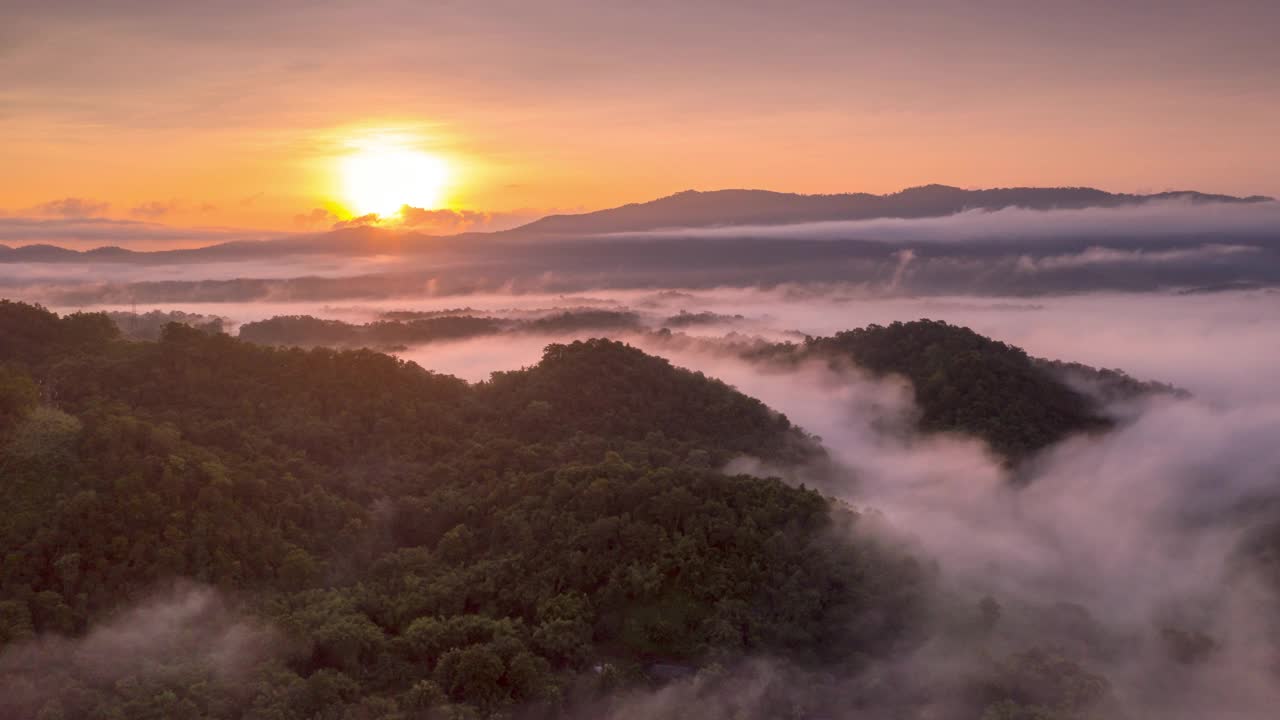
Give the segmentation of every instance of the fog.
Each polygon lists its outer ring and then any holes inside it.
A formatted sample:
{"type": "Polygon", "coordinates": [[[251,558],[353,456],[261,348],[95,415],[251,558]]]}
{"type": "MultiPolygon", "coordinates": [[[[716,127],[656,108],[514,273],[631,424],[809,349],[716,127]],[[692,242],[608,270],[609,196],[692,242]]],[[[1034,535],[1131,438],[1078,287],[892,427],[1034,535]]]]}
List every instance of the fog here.
{"type": "MultiPolygon", "coordinates": [[[[680,311],[743,315],[742,322],[681,328],[693,337],[717,337],[732,331],[774,340],[794,340],[805,335],[825,335],[870,324],[924,318],[944,320],[1026,349],[1032,355],[1124,370],[1136,376],[1168,382],[1190,390],[1202,401],[1217,402],[1280,397],[1274,358],[1280,356],[1280,337],[1273,318],[1280,317],[1280,293],[1263,290],[1203,294],[1101,293],[1026,299],[953,296],[921,297],[878,296],[848,285],[788,285],[775,288],[722,288],[711,290],[601,290],[579,293],[474,294],[463,296],[396,298],[344,303],[297,301],[226,303],[120,303],[101,305],[51,305],[58,312],[99,309],[125,311],[175,310],[226,317],[236,324],[281,315],[307,314],[357,323],[373,321],[386,311],[433,311],[463,309],[469,314],[527,318],[552,309],[588,306],[635,310],[654,328],[680,311]]],[[[514,369],[537,362],[544,345],[566,336],[523,336],[494,343],[478,338],[458,343],[435,343],[412,347],[398,354],[423,366],[474,381],[485,379],[491,371],[514,369]]]]}
{"type": "MultiPolygon", "coordinates": [[[[1059,299],[1031,312],[960,306],[929,314],[968,324],[1042,355],[1120,367],[1178,382],[1199,394],[1191,399],[1152,401],[1126,416],[1133,419],[1101,437],[1074,437],[1048,450],[1031,465],[1025,487],[1011,486],[1004,470],[976,440],[957,437],[915,438],[900,431],[912,411],[909,394],[899,383],[874,381],[852,370],[837,374],[823,366],[775,375],[723,356],[684,352],[670,355],[675,362],[715,374],[788,414],[797,423],[818,435],[847,473],[835,495],[881,514],[890,529],[939,565],[945,591],[955,600],[991,595],[1006,609],[1006,621],[1063,603],[1076,604],[1119,649],[1088,658],[1111,680],[1121,717],[1258,717],[1280,700],[1273,672],[1276,659],[1276,600],[1271,590],[1238,555],[1245,532],[1280,491],[1280,400],[1275,391],[1280,372],[1264,359],[1280,347],[1273,299],[1244,298],[1110,298],[1059,299]],[[1161,648],[1160,631],[1169,625],[1205,633],[1220,645],[1213,658],[1193,673],[1174,665],[1161,648]]],[[[1021,626],[1007,629],[1009,645],[1077,643],[1025,618],[1021,626]]],[[[931,662],[939,648],[928,646],[909,662],[931,662]]],[[[902,304],[894,302],[891,313],[910,318],[902,304]]],[[[749,458],[730,469],[752,470],[749,458]]]]}
{"type": "MultiPolygon", "coordinates": [[[[106,246],[126,247],[137,250],[160,250],[203,246],[215,243],[284,237],[286,233],[238,228],[212,227],[182,227],[153,222],[92,216],[45,217],[25,215],[6,215],[0,211],[0,242],[11,245],[50,244],[80,250],[86,250],[106,246]]],[[[106,209],[85,208],[92,213],[106,209]]],[[[76,200],[70,197],[64,202],[76,200]]]]}
{"type": "MultiPolygon", "coordinates": [[[[1280,657],[1273,582],[1241,549],[1280,497],[1280,341],[1280,294],[1265,289],[1211,293],[1101,293],[1038,297],[912,296],[873,293],[855,284],[794,284],[765,288],[590,290],[579,293],[494,293],[352,302],[189,303],[138,307],[215,314],[241,323],[282,314],[307,314],[360,324],[393,311],[439,311],[514,319],[534,318],[576,307],[637,312],[644,328],[624,331],[516,332],[410,346],[395,353],[425,368],[480,382],[492,372],[534,365],[548,343],[608,335],[725,381],[775,408],[821,439],[831,462],[812,468],[775,468],[744,455],[725,469],[808,483],[866,513],[870,531],[937,568],[931,638],[851,677],[825,677],[765,657],[619,700],[588,715],[625,720],[679,716],[752,717],[753,698],[785,696],[801,703],[809,685],[844,687],[860,704],[844,718],[953,717],[973,676],[1000,659],[1034,647],[1055,648],[1107,679],[1109,717],[1254,718],[1280,703],[1273,667],[1280,657]],[[1024,348],[1034,356],[1125,370],[1136,377],[1172,383],[1191,392],[1188,398],[1157,397],[1110,409],[1121,423],[1107,434],[1069,438],[1012,470],[976,439],[957,435],[920,436],[911,428],[917,409],[905,380],[870,377],[856,368],[811,364],[784,371],[747,362],[728,349],[727,342],[796,340],[862,326],[924,317],[948,321],[1024,348]],[[984,596],[999,604],[999,620],[988,638],[977,644],[946,629],[960,617],[972,616],[984,596]],[[1207,637],[1206,656],[1187,663],[1174,659],[1169,637],[1207,637]],[[672,315],[711,312],[707,323],[660,332],[672,315]]],[[[164,627],[132,631],[128,613],[78,642],[42,641],[7,652],[1,666],[15,669],[16,658],[71,658],[113,652],[120,638],[166,636],[164,627]]]]}
{"type": "Polygon", "coordinates": [[[720,238],[763,236],[796,239],[860,239],[933,243],[999,241],[1030,238],[1095,237],[1166,238],[1179,235],[1258,233],[1273,235],[1280,226],[1280,202],[1218,203],[1172,199],[1113,207],[1044,210],[1010,207],[996,210],[976,209],[938,217],[914,218],[888,218],[800,223],[785,225],[732,226],[705,228],[677,228],[636,233],[618,233],[615,237],[643,237],[720,238]]]}
{"type": "MultiPolygon", "coordinates": [[[[1280,397],[1279,373],[1272,359],[1280,356],[1280,335],[1273,320],[1280,316],[1280,293],[1256,291],[1192,295],[1168,294],[1095,294],[1048,298],[872,297],[841,287],[816,288],[795,286],[768,290],[730,288],[711,291],[596,293],[581,295],[472,296],[413,302],[385,302],[364,306],[374,310],[397,309],[435,310],[465,306],[483,315],[511,308],[543,308],[571,306],[606,296],[616,308],[633,308],[649,315],[653,324],[682,310],[744,315],[744,321],[730,326],[711,325],[684,329],[694,337],[717,337],[727,332],[747,333],[773,340],[796,340],[797,334],[819,336],[868,325],[927,318],[950,322],[1023,348],[1034,356],[1074,361],[1098,367],[1120,368],[1135,376],[1168,382],[1192,391],[1201,401],[1218,403],[1280,397]]],[[[561,337],[525,338],[515,346],[476,339],[457,344],[435,343],[410,349],[402,355],[430,369],[454,368],[468,380],[483,380],[491,370],[513,369],[537,362],[542,346],[561,337]],[[449,358],[454,352],[467,356],[460,365],[449,358]]],[[[244,318],[303,311],[303,305],[282,306],[232,306],[231,315],[244,318]]],[[[341,313],[319,308],[314,314],[351,320],[360,318],[359,310],[348,306],[341,313]]],[[[174,308],[193,311],[206,305],[179,305],[174,308]]]]}
{"type": "MultiPolygon", "coordinates": [[[[535,294],[578,293],[599,289],[621,292],[672,288],[707,291],[729,287],[842,286],[868,295],[1030,297],[1107,292],[1165,292],[1280,287],[1280,202],[1238,203],[1170,200],[1120,206],[1077,209],[976,209],[944,216],[693,228],[622,233],[541,233],[529,230],[436,237],[401,228],[361,227],[248,242],[215,243],[217,229],[201,247],[163,252],[106,251],[86,254],[52,247],[0,248],[0,286],[7,293],[58,306],[140,303],[305,301],[343,302],[489,294],[535,294]]],[[[124,224],[112,232],[131,232],[136,224],[124,224]]]]}
{"type": "MultiPolygon", "coordinates": [[[[873,379],[856,370],[813,365],[786,372],[763,369],[716,349],[715,340],[675,342],[651,335],[630,335],[630,342],[685,367],[702,370],[769,404],[821,439],[840,469],[834,481],[828,474],[822,489],[883,519],[881,531],[939,567],[942,612],[962,613],[984,596],[994,597],[1003,609],[1001,624],[985,652],[1011,652],[1039,645],[1061,648],[1109,679],[1115,717],[1258,717],[1280,700],[1272,668],[1279,657],[1273,589],[1241,555],[1241,545],[1280,494],[1280,372],[1270,360],[1280,348],[1276,296],[1241,292],[1208,296],[1111,296],[1055,298],[1035,305],[908,299],[849,301],[829,297],[790,300],[771,293],[731,291],[676,299],[688,305],[770,314],[768,324],[819,333],[897,318],[941,317],[1024,347],[1036,355],[1119,368],[1189,388],[1194,397],[1155,399],[1114,411],[1126,421],[1106,435],[1070,438],[1036,457],[1015,486],[1008,470],[978,440],[957,436],[918,437],[908,429],[915,410],[905,382],[873,379]],[[1207,661],[1188,667],[1171,659],[1166,630],[1211,637],[1215,649],[1207,661]],[[1072,615],[1068,631],[1053,617],[1072,615]]],[[[756,665],[737,671],[753,678],[734,700],[709,689],[705,678],[637,698],[614,710],[614,718],[671,717],[694,706],[707,717],[730,717],[744,696],[792,669],[756,665]]],[[[477,365],[500,370],[535,363],[542,338],[525,338],[519,343],[474,341],[418,348],[409,356],[425,367],[462,368],[475,380],[477,365]]],[[[882,670],[898,677],[928,672],[934,687],[906,685],[927,704],[947,701],[943,690],[986,661],[978,650],[953,647],[944,636],[882,670]]],[[[768,468],[745,456],[726,469],[814,480],[803,471],[768,468]]],[[[877,717],[875,707],[848,717],[877,717]]]]}
{"type": "Polygon", "coordinates": [[[0,654],[0,714],[6,717],[60,717],[58,698],[85,685],[158,692],[166,681],[185,682],[197,674],[225,688],[248,686],[253,666],[279,650],[280,636],[266,624],[242,612],[214,589],[189,583],[177,583],[125,608],[89,629],[83,637],[73,638],[50,635],[9,643],[0,654]]]}

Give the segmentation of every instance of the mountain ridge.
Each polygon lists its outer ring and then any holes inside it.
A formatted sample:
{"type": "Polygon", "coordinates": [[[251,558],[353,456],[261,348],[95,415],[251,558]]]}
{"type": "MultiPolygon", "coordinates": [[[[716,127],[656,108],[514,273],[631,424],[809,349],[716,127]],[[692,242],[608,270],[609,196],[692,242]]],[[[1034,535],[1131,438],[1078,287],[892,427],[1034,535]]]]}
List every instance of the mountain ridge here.
{"type": "Polygon", "coordinates": [[[551,215],[505,232],[545,232],[568,233],[623,232],[712,225],[783,224],[806,222],[892,218],[938,217],[968,210],[997,210],[1013,206],[1040,210],[1109,207],[1182,199],[1194,202],[1247,203],[1273,200],[1260,194],[1243,197],[1186,190],[1151,194],[1113,193],[1089,187],[1013,187],[970,190],[941,184],[928,184],[880,195],[868,193],[802,194],[753,189],[687,190],[649,201],[575,215],[551,215]],[[667,212],[662,219],[646,217],[657,211],[667,212]],[[749,202],[757,203],[754,207],[733,206],[749,202]]]}
{"type": "Polygon", "coordinates": [[[17,245],[0,244],[0,263],[101,261],[118,262],[186,261],[208,259],[234,259],[283,254],[375,254],[409,252],[468,243],[476,239],[521,240],[627,233],[680,228],[772,225],[849,220],[940,217],[972,210],[997,210],[1014,207],[1036,210],[1104,208],[1177,200],[1201,203],[1239,204],[1275,201],[1263,195],[1236,196],[1187,190],[1145,194],[1114,193],[1090,187],[1013,187],[970,190],[941,184],[928,184],[880,195],[869,193],[802,194],[755,189],[686,190],[663,197],[585,213],[550,215],[518,227],[494,232],[473,231],[449,235],[431,235],[411,230],[366,226],[341,228],[268,240],[234,240],[194,248],[140,251],[110,245],[80,251],[48,243],[17,245]]]}

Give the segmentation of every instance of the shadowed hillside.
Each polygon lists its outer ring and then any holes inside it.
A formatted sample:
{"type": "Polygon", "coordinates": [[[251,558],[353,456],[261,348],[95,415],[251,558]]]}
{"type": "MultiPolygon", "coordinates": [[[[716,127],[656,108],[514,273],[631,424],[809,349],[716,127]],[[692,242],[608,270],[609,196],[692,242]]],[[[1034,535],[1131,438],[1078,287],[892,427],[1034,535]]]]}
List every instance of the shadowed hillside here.
{"type": "Polygon", "coordinates": [[[757,190],[686,191],[652,201],[576,215],[555,215],[539,220],[507,233],[561,233],[578,234],[628,232],[667,228],[700,227],[726,225],[768,225],[841,220],[935,217],[976,209],[995,210],[1012,207],[1043,210],[1122,206],[1160,200],[1182,199],[1194,202],[1257,202],[1269,199],[1258,195],[1245,198],[1188,191],[1141,195],[1112,193],[1092,188],[1036,188],[1030,187],[969,190],[934,183],[883,195],[864,193],[808,195],[757,190]]]}

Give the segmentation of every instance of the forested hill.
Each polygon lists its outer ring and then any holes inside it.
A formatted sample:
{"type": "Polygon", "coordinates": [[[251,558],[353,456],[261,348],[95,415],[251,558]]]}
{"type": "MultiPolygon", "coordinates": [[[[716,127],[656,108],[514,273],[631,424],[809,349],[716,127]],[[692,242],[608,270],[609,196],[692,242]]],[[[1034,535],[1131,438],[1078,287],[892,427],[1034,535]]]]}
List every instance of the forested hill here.
{"type": "Polygon", "coordinates": [[[1081,365],[1045,361],[1032,358],[1022,349],[940,321],[920,320],[844,331],[829,337],[811,338],[800,344],[789,343],[749,346],[742,351],[749,358],[765,362],[792,363],[819,358],[838,363],[850,362],[876,375],[898,375],[910,380],[921,414],[918,424],[923,432],[960,432],[983,438],[995,451],[1015,462],[1074,433],[1104,430],[1112,426],[1102,403],[1154,393],[1181,393],[1174,388],[1158,383],[1141,383],[1118,371],[1101,371],[1081,365]]]}
{"type": "Polygon", "coordinates": [[[431,708],[449,708],[458,718],[510,709],[553,716],[568,704],[643,680],[655,661],[691,668],[754,653],[804,662],[848,662],[884,651],[910,626],[925,576],[913,561],[848,532],[860,519],[810,490],[713,469],[745,450],[782,463],[812,449],[809,439],[779,415],[725,385],[609,340],[551,346],[539,365],[474,386],[374,352],[269,348],[179,325],[168,325],[157,342],[126,342],[104,314],[55,315],[32,306],[0,301],[0,544],[0,717],[311,718],[412,718],[431,708]],[[183,615],[169,607],[121,615],[178,577],[210,586],[253,623],[204,621],[168,645],[136,644],[97,660],[54,636],[130,642],[183,615]],[[237,655],[254,623],[265,625],[259,655],[237,655]]]}
{"type": "MultiPolygon", "coordinates": [[[[983,438],[997,453],[1015,462],[1074,433],[1105,430],[1113,424],[1107,414],[1109,405],[1156,394],[1185,395],[1184,391],[1162,383],[1136,380],[1119,370],[1098,369],[1071,362],[1033,358],[1021,349],[945,322],[921,320],[850,330],[798,344],[723,341],[751,360],[792,363],[817,357],[853,363],[877,375],[900,375],[911,381],[921,413],[917,428],[924,432],[960,432],[983,438]]],[[[528,330],[552,334],[587,329],[604,333],[647,334],[638,314],[628,311],[577,310],[531,321],[464,315],[380,321],[362,325],[302,316],[276,318],[242,325],[239,337],[262,343],[360,347],[393,347],[400,343],[421,343],[528,330]]],[[[594,361],[574,367],[589,377],[598,366],[594,361]]],[[[666,330],[648,334],[659,342],[673,336],[666,330]]],[[[661,389],[642,398],[663,398],[661,389]]],[[[606,378],[603,389],[615,385],[606,378]]]]}
{"type": "MultiPolygon", "coordinates": [[[[386,318],[361,325],[309,316],[278,316],[242,324],[237,332],[240,338],[261,344],[350,348],[368,347],[374,349],[401,347],[406,345],[455,340],[504,333],[526,332],[548,334],[566,334],[579,331],[614,332],[643,330],[640,316],[636,312],[577,308],[557,311],[532,319],[512,319],[471,314],[436,315],[425,317],[386,318]]],[[[122,329],[127,330],[129,318],[121,318],[122,329]]]]}
{"type": "Polygon", "coordinates": [[[923,320],[847,331],[810,343],[810,351],[843,355],[875,373],[898,373],[910,379],[922,414],[920,424],[922,431],[961,431],[984,438],[997,451],[1015,460],[1047,446],[1072,433],[1105,429],[1111,425],[1092,400],[1038,365],[1021,349],[983,336],[971,330],[936,321],[923,320]]]}

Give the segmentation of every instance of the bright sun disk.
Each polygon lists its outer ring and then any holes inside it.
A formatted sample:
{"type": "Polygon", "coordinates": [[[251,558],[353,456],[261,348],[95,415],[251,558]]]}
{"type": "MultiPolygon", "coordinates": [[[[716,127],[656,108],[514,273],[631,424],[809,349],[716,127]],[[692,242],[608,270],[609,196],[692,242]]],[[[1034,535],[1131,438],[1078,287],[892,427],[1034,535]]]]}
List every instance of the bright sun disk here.
{"type": "Polygon", "coordinates": [[[394,215],[405,205],[429,209],[434,209],[441,205],[446,184],[449,178],[448,164],[440,157],[420,151],[395,145],[372,145],[344,158],[341,167],[343,193],[349,207],[357,214],[377,213],[382,216],[394,215]]]}

